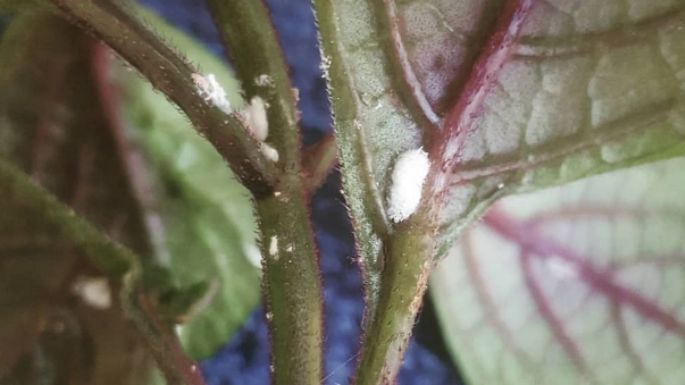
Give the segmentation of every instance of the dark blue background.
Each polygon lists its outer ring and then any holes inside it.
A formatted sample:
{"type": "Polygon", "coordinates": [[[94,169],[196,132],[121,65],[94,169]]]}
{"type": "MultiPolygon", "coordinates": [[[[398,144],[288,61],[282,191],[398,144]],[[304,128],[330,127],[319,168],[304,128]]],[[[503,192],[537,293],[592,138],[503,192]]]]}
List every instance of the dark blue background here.
{"type": "MultiPolygon", "coordinates": [[[[361,277],[353,259],[354,251],[350,227],[340,193],[339,175],[335,172],[313,199],[312,210],[321,257],[324,285],[324,298],[326,311],[325,370],[325,385],[347,385],[356,361],[363,307],[361,277]]],[[[300,108],[302,112],[303,137],[306,144],[313,142],[330,130],[331,123],[324,82],[320,71],[315,24],[308,0],[269,0],[273,20],[279,32],[294,84],[300,91],[300,108]]],[[[265,385],[269,383],[268,366],[268,342],[263,310],[260,306],[249,318],[245,324],[221,350],[201,363],[208,385],[265,385]]],[[[431,307],[429,302],[423,310],[415,332],[416,338],[411,344],[400,374],[400,385],[459,385],[458,376],[445,351],[431,307]]],[[[152,7],[177,26],[199,38],[214,52],[223,56],[223,48],[202,0],[141,0],[141,2],[152,7]]]]}

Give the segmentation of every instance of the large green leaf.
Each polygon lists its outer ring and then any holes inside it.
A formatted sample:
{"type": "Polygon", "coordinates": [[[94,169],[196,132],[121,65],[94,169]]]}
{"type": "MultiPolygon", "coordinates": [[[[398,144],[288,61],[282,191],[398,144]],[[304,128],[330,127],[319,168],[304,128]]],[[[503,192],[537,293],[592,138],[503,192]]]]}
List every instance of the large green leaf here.
{"type": "Polygon", "coordinates": [[[576,1],[384,0],[316,0],[326,71],[329,79],[346,196],[359,243],[360,257],[369,282],[370,302],[375,301],[382,264],[383,241],[392,231],[384,209],[393,162],[402,151],[423,146],[440,172],[438,194],[445,193],[445,202],[439,202],[441,216],[442,252],[469,220],[492,199],[506,192],[534,189],[566,182],[588,175],[685,153],[685,2],[681,0],[645,1],[576,1]]]}
{"type": "MultiPolygon", "coordinates": [[[[128,188],[128,182],[107,129],[110,123],[103,112],[91,75],[90,48],[92,41],[64,21],[50,14],[36,13],[20,17],[11,24],[0,45],[0,157],[30,178],[110,237],[142,253],[148,249],[136,201],[128,188]]],[[[31,196],[17,193],[10,181],[4,179],[0,191],[0,333],[0,381],[25,384],[64,383],[134,384],[144,380],[150,361],[137,335],[117,305],[115,282],[106,283],[101,272],[84,257],[85,250],[63,233],[30,202],[31,196]],[[75,282],[83,280],[100,280],[104,283],[104,299],[109,294],[111,303],[93,304],[75,282]]]]}
{"type": "MultiPolygon", "coordinates": [[[[116,81],[123,87],[123,109],[150,165],[161,174],[157,187],[160,197],[152,209],[160,222],[163,240],[157,245],[158,262],[170,272],[173,283],[180,287],[187,287],[201,282],[209,283],[208,297],[198,303],[199,314],[192,314],[189,322],[180,328],[180,336],[190,356],[205,357],[213,353],[236,330],[259,300],[259,274],[260,254],[256,242],[257,229],[248,192],[236,179],[224,162],[208,142],[196,134],[189,122],[164,96],[156,92],[148,83],[131,73],[119,68],[116,81]]],[[[226,90],[232,106],[240,106],[242,101],[237,82],[225,64],[202,48],[198,43],[175,30],[150,13],[146,13],[146,20],[204,71],[215,74],[226,90]]]]}
{"type": "Polygon", "coordinates": [[[480,222],[467,229],[434,274],[431,288],[441,324],[451,351],[471,384],[595,384],[681,384],[685,382],[685,226],[685,179],[682,172],[685,167],[685,159],[678,158],[593,177],[564,186],[504,199],[493,207],[480,222]]]}

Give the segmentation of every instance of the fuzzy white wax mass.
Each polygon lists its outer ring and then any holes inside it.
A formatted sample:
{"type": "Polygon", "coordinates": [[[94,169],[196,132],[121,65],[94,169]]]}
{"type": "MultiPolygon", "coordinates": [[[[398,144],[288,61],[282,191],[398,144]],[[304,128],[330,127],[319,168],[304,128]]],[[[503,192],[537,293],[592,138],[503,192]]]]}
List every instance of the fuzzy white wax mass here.
{"type": "Polygon", "coordinates": [[[421,148],[413,150],[410,150],[400,154],[395,163],[391,177],[391,185],[388,197],[388,202],[387,213],[391,220],[396,223],[403,221],[415,212],[421,200],[422,189],[430,167],[430,162],[428,158],[428,154],[421,148]]]}
{"type": "Polygon", "coordinates": [[[206,76],[195,73],[191,75],[196,86],[198,94],[206,100],[204,101],[212,102],[217,107],[225,113],[228,114],[232,113],[232,107],[226,96],[226,92],[216,79],[215,75],[210,73],[206,76]]]}

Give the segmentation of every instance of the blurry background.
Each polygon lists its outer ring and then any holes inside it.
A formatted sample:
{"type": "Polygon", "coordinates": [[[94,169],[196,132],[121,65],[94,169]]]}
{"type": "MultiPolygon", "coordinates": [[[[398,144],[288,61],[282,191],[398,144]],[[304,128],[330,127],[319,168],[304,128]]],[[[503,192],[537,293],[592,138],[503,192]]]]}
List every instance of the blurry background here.
{"type": "MultiPolygon", "coordinates": [[[[361,276],[354,260],[354,247],[350,228],[340,192],[339,174],[333,173],[312,200],[312,210],[323,273],[325,306],[326,310],[325,383],[330,385],[347,384],[356,361],[363,308],[361,276]]],[[[314,21],[308,0],[269,0],[274,23],[279,32],[294,86],[299,89],[304,144],[311,144],[332,129],[324,82],[319,66],[320,62],[314,21]]],[[[244,325],[214,356],[203,361],[202,366],[208,385],[257,385],[268,384],[268,339],[263,310],[260,306],[253,312],[244,325]]],[[[400,385],[461,385],[457,371],[452,365],[443,344],[431,305],[427,301],[416,327],[414,340],[410,346],[400,376],[400,385]]],[[[224,52],[203,0],[140,0],[143,4],[153,9],[173,24],[204,42],[209,49],[223,58],[224,52]]]]}

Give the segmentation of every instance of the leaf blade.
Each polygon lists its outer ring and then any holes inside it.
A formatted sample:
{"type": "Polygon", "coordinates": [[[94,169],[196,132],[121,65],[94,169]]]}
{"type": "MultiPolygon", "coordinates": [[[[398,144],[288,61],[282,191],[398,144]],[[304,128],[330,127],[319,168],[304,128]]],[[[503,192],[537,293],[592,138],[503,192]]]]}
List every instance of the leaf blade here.
{"type": "Polygon", "coordinates": [[[502,383],[545,382],[554,378],[565,383],[587,383],[610,384],[619,381],[681,382],[685,373],[670,365],[681,357],[675,352],[684,345],[685,329],[678,285],[684,273],[682,267],[684,246],[680,238],[683,229],[681,192],[685,187],[678,173],[684,161],[680,158],[593,177],[552,189],[505,199],[486,214],[483,222],[469,229],[444,264],[438,268],[433,278],[433,296],[452,351],[474,384],[487,383],[495,378],[502,383]],[[506,362],[500,368],[492,362],[506,362]],[[661,348],[654,350],[656,340],[661,348]]]}

